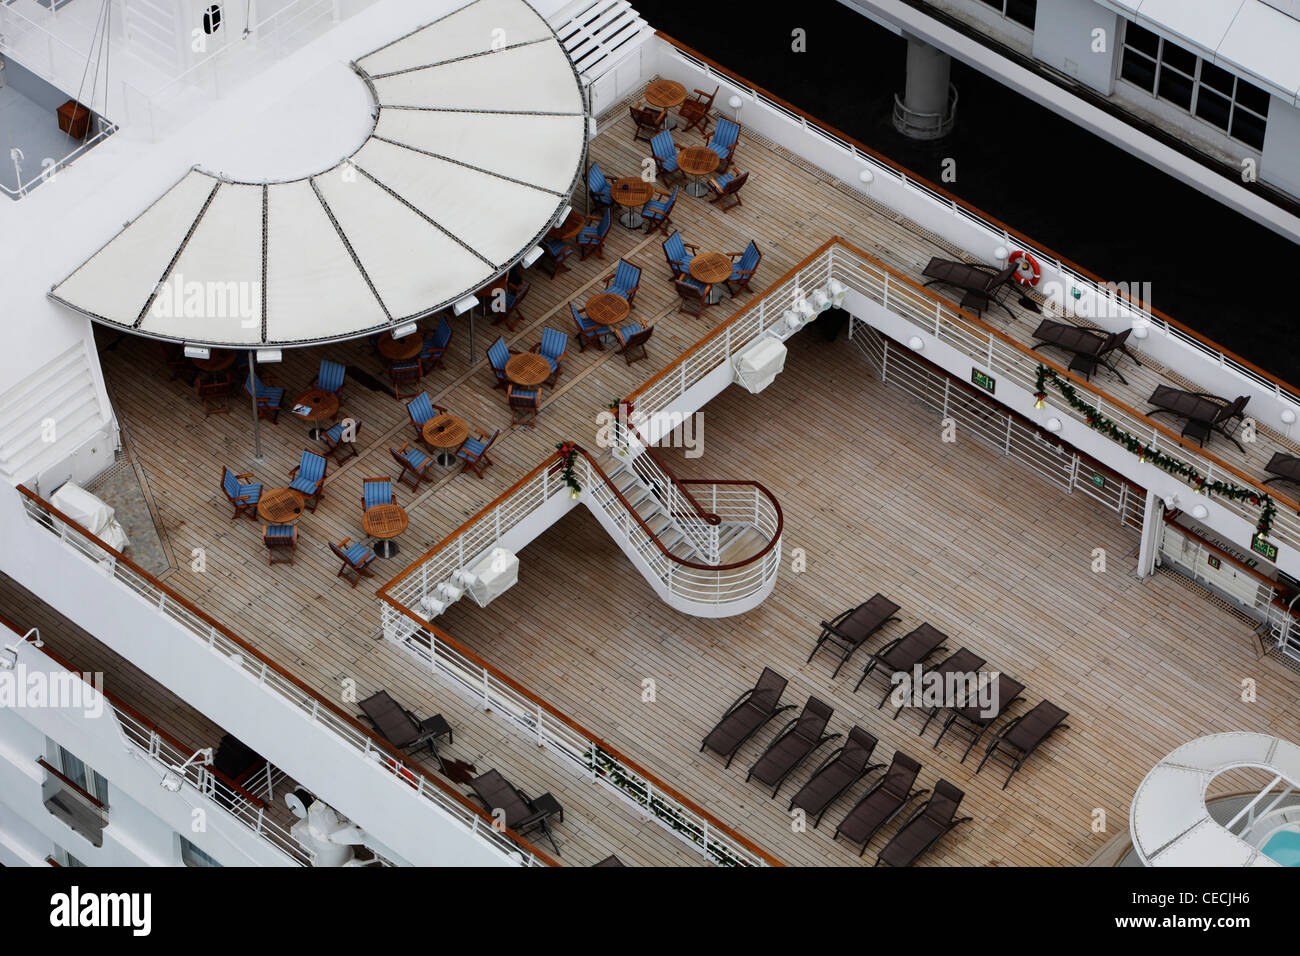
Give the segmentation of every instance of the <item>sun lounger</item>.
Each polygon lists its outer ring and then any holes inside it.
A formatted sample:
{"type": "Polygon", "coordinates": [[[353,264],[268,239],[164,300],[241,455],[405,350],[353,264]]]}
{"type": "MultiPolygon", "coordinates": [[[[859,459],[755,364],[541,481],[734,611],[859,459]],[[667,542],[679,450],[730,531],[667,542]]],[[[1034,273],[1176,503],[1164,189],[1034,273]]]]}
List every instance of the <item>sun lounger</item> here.
{"type": "Polygon", "coordinates": [[[1127,354],[1140,366],[1140,362],[1128,350],[1125,343],[1131,333],[1131,329],[1110,333],[1091,327],[1070,325],[1045,318],[1034,331],[1034,337],[1039,340],[1032,348],[1037,349],[1048,345],[1058,347],[1072,354],[1069,370],[1081,372],[1088,380],[1098,365],[1102,365],[1116,374],[1123,383],[1128,384],[1110,356],[1118,351],[1127,354]]]}
{"type": "MultiPolygon", "coordinates": [[[[854,688],[855,693],[865,678],[878,668],[882,668],[888,676],[898,672],[911,672],[915,665],[922,664],[932,654],[941,649],[946,636],[927,623],[923,623],[908,634],[889,643],[873,654],[862,675],[854,688]]],[[[883,706],[893,689],[893,684],[881,699],[878,708],[883,706]]]]}
{"type": "Polygon", "coordinates": [[[1274,476],[1264,481],[1265,484],[1281,480],[1285,480],[1300,484],[1300,457],[1294,456],[1280,452],[1276,452],[1265,467],[1266,472],[1274,476]]]}
{"type": "Polygon", "coordinates": [[[745,779],[755,778],[772,787],[773,798],[785,780],[802,762],[824,743],[841,735],[824,733],[833,711],[831,707],[815,697],[810,696],[801,714],[782,729],[751,768],[745,779]]]}
{"type": "MultiPolygon", "coordinates": [[[[987,661],[965,648],[960,648],[927,673],[934,673],[936,681],[941,681],[943,686],[947,686],[951,675],[977,674],[987,661]]],[[[927,716],[917,736],[922,735],[930,723],[942,710],[944,706],[927,706],[923,704],[920,709],[926,712],[927,716]]],[[[894,720],[898,717],[907,704],[906,700],[895,709],[894,720]]]]}
{"type": "Polygon", "coordinates": [[[989,727],[1013,705],[1025,688],[1023,684],[1003,674],[999,674],[993,688],[992,708],[986,709],[977,702],[961,707],[953,706],[934,744],[935,749],[950,729],[954,728],[971,733],[971,740],[961,758],[962,762],[989,727]]]}
{"type": "Polygon", "coordinates": [[[813,828],[817,827],[822,816],[829,806],[851,787],[873,770],[882,768],[885,764],[868,764],[869,759],[878,741],[874,736],[855,725],[850,731],[845,743],[827,756],[804,785],[790,801],[789,810],[799,808],[814,819],[813,828]]]}
{"type": "Polygon", "coordinates": [[[1063,723],[1068,713],[1045,699],[1029,711],[1009,723],[987,745],[985,754],[976,769],[977,774],[985,763],[995,752],[1004,753],[1012,759],[1012,768],[1001,788],[1005,790],[1010,780],[1030,755],[1058,729],[1068,729],[1068,724],[1063,723]]]}
{"type": "Polygon", "coordinates": [[[859,856],[865,851],[866,846],[877,831],[901,812],[912,799],[929,791],[911,789],[922,767],[919,763],[901,752],[896,752],[887,772],[854,806],[837,827],[833,839],[837,839],[842,835],[851,842],[860,845],[859,856]]]}
{"type": "Polygon", "coordinates": [[[741,746],[766,723],[781,712],[792,709],[794,705],[779,706],[780,697],[788,681],[769,668],[765,667],[756,686],[740,695],[702,742],[701,753],[707,748],[728,758],[724,766],[728,766],[741,746]]]}
{"type": "Polygon", "coordinates": [[[878,855],[876,865],[909,866],[933,846],[947,833],[961,823],[969,821],[971,817],[953,818],[964,796],[963,791],[941,778],[936,784],[930,799],[911,814],[878,855]]]}
{"type": "Polygon", "coordinates": [[[839,653],[840,660],[832,674],[833,679],[854,652],[877,630],[889,621],[899,619],[893,615],[900,610],[899,605],[878,593],[858,607],[844,611],[829,622],[821,621],[822,632],[808,658],[809,663],[817,651],[827,644],[839,653]]]}
{"type": "Polygon", "coordinates": [[[551,816],[556,815],[563,821],[563,810],[551,794],[544,794],[533,800],[509,783],[497,770],[492,769],[470,781],[471,788],[490,814],[497,818],[499,810],[504,818],[504,825],[522,836],[534,829],[541,828],[554,849],[559,853],[549,822],[551,816]]]}
{"type": "Polygon", "coordinates": [[[1147,414],[1169,414],[1187,419],[1181,436],[1195,438],[1203,446],[1212,432],[1216,431],[1228,438],[1244,453],[1244,449],[1231,433],[1238,423],[1250,397],[1242,395],[1230,402],[1224,398],[1207,393],[1200,393],[1177,389],[1164,385],[1159,385],[1148,399],[1149,403],[1157,407],[1147,414]]]}
{"type": "Polygon", "coordinates": [[[1001,305],[1014,319],[1014,314],[1002,299],[1016,267],[1011,265],[1001,270],[991,265],[964,262],[933,257],[922,272],[929,280],[926,286],[938,283],[955,286],[966,293],[959,303],[960,307],[980,312],[991,302],[1001,305]]]}
{"type": "Polygon", "coordinates": [[[454,735],[446,720],[439,714],[421,721],[410,711],[400,706],[386,690],[381,690],[358,704],[365,716],[385,740],[400,750],[409,751],[427,744],[441,766],[443,762],[436,745],[436,738],[446,735],[454,743],[454,735]]]}

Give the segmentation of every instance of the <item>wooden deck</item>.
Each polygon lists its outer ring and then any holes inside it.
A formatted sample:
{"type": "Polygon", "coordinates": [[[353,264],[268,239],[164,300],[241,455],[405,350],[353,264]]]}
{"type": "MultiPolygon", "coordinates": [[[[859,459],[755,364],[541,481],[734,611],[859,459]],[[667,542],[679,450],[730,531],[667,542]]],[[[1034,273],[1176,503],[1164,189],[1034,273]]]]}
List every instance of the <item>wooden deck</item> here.
{"type": "MultiPolygon", "coordinates": [[[[780,857],[793,863],[848,863],[858,857],[829,843],[829,827],[795,838],[777,804],[743,783],[742,758],[725,775],[689,745],[766,662],[793,676],[789,699],[829,693],[842,731],[850,714],[884,736],[882,755],[916,730],[908,715],[893,724],[847,693],[857,673],[847,666],[830,689],[828,657],[801,668],[818,619],[879,590],[894,594],[914,625],[924,616],[1030,685],[1031,701],[1045,695],[1077,713],[1069,736],[1050,746],[1001,798],[987,772],[973,785],[970,809],[980,819],[933,857],[935,862],[1079,862],[1101,838],[1089,833],[1091,808],[1107,808],[1113,829],[1122,826],[1131,789],[1154,761],[1171,747],[1230,718],[1249,726],[1289,719],[1258,704],[1238,716],[1228,698],[1251,664],[1249,635],[1240,623],[1165,577],[1141,585],[1128,576],[1132,535],[977,448],[931,444],[935,424],[868,379],[867,364],[843,342],[805,367],[811,341],[794,344],[788,374],[756,399],[731,390],[709,407],[705,459],[680,462],[685,475],[762,480],[786,508],[787,548],[807,550],[810,573],[783,581],[765,607],[739,620],[689,620],[662,607],[588,516],[576,513],[527,551],[520,588],[481,613],[458,607],[440,621],[447,630],[780,857]],[[604,688],[639,688],[641,677],[659,675],[665,687],[662,710],[622,709],[604,688]],[[1094,546],[1108,547],[1113,565],[1099,603],[1087,556],[1094,546]],[[1039,525],[1044,499],[1061,509],[1049,528],[1039,525]],[[1211,699],[1202,712],[1184,705],[1183,696],[1211,699]],[[971,574],[994,567],[983,587],[971,586],[971,574]],[[530,575],[529,568],[562,568],[563,574],[530,575]]],[[[447,470],[418,492],[396,488],[411,521],[396,555],[354,590],[339,581],[327,540],[361,539],[361,478],[398,473],[388,451],[414,436],[403,402],[350,378],[340,412],[361,422],[360,456],[330,467],[321,507],[301,519],[295,564],[268,567],[257,522],[233,521],[218,482],[224,464],[272,487],[283,485],[308,440],[306,425],[287,412],[261,428],[264,461],[255,461],[246,396],[237,389],[230,413],[205,417],[192,392],[167,376],[156,344],[99,330],[102,363],[126,443],[172,563],[165,581],[326,695],[351,677],[362,694],[383,686],[420,715],[442,710],[458,731],[450,756],[500,770],[531,793],[552,789],[567,809],[557,833],[565,863],[593,862],[613,851],[632,864],[699,861],[655,825],[645,824],[449,693],[432,692],[410,659],[379,640],[375,588],[493,499],[564,440],[590,441],[598,415],[753,297],[727,298],[700,318],[678,313],[660,241],[614,223],[602,261],[591,257],[554,280],[534,269],[523,321],[513,333],[479,324],[474,366],[466,361],[467,322],[458,318],[445,365],[422,382],[433,400],[487,431],[503,428],[484,480],[447,470]],[[573,333],[567,305],[593,296],[621,255],[645,270],[632,317],[657,324],[647,360],[628,367],[612,350],[579,352],[573,338],[558,387],[547,391],[536,428],[515,428],[483,355],[499,330],[516,350],[537,343],[546,324],[573,333]]],[[[736,162],[752,173],[740,206],[728,212],[682,194],[673,220],[687,241],[706,251],[735,252],[755,237],[765,255],[753,288],[761,290],[835,233],[918,279],[929,256],[962,254],[775,147],[743,135],[736,162]]],[[[321,359],[335,359],[385,382],[381,361],[363,341],[292,352],[270,371],[293,395],[307,387],[321,359]]],[[[593,143],[593,155],[610,178],[638,171],[646,152],[625,116],[593,143]]],[[[910,738],[904,746],[927,764],[925,786],[940,772],[965,786],[948,741],[933,766],[910,738]]],[[[1116,394],[1139,408],[1158,372],[1145,359],[1130,393],[1116,394]]],[[[1014,322],[989,320],[1027,342],[1039,318],[1020,309],[1014,322]]],[[[1290,675],[1264,664],[1276,695],[1290,675]]],[[[1237,450],[1216,439],[1221,456],[1237,450]]]]}

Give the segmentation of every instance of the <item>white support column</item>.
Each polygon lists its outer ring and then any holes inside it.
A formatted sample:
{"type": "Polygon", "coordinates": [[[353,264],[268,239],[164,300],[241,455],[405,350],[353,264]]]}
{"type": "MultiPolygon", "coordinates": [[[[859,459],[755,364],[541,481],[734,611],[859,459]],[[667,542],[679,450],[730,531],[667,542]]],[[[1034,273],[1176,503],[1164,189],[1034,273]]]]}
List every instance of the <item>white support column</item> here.
{"type": "Polygon", "coordinates": [[[1138,560],[1137,574],[1139,578],[1146,577],[1154,572],[1165,525],[1163,518],[1163,500],[1153,492],[1148,491],[1146,497],[1138,560]]]}

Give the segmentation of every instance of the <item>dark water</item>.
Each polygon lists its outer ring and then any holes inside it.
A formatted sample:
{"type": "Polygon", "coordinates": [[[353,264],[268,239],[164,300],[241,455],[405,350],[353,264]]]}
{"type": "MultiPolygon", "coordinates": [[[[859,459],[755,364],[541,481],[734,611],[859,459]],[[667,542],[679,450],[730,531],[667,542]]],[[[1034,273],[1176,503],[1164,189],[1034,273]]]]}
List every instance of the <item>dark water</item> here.
{"type": "Polygon", "coordinates": [[[1150,304],[1287,381],[1300,383],[1300,357],[1296,348],[1296,309],[1287,282],[1300,278],[1300,249],[1285,239],[954,60],[951,75],[960,95],[956,130],[938,143],[915,143],[894,132],[890,119],[894,93],[904,88],[906,41],[832,0],[809,0],[743,16],[700,15],[706,8],[681,0],[640,0],[634,4],[654,26],[867,145],[1111,282],[1150,283],[1150,304]],[[806,30],[807,52],[791,51],[793,29],[806,30]],[[943,159],[956,160],[956,181],[944,183],[941,178],[943,159]]]}

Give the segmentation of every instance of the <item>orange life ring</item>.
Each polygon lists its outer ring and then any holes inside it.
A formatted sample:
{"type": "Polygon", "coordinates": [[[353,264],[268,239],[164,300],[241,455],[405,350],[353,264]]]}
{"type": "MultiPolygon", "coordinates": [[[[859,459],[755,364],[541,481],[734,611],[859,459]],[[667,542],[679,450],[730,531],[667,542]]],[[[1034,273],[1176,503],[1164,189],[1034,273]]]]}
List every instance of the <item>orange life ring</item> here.
{"type": "Polygon", "coordinates": [[[414,788],[418,788],[418,784],[417,779],[413,773],[404,766],[399,766],[397,761],[387,758],[383,761],[389,768],[394,770],[397,774],[404,778],[414,788]]]}
{"type": "Polygon", "coordinates": [[[1041,276],[1041,269],[1039,264],[1033,256],[1027,252],[1018,250],[1011,253],[1007,261],[1009,266],[1016,265],[1016,270],[1013,274],[1014,281],[1029,288],[1035,286],[1039,283],[1041,276]]]}

